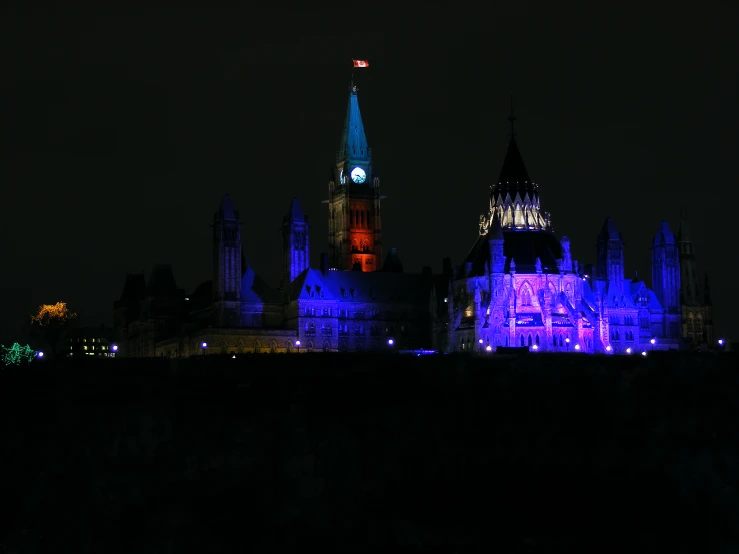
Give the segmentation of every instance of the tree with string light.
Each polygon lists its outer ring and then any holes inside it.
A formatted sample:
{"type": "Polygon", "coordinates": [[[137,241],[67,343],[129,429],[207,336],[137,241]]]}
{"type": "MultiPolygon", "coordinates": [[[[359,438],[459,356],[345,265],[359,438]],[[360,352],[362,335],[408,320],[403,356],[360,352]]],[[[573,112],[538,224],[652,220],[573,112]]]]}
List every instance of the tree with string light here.
{"type": "Polygon", "coordinates": [[[56,357],[58,342],[62,332],[66,327],[70,320],[78,316],[68,308],[66,302],[59,301],[55,304],[44,304],[39,307],[36,313],[30,316],[31,322],[31,330],[41,335],[48,343],[52,358],[56,357]]]}

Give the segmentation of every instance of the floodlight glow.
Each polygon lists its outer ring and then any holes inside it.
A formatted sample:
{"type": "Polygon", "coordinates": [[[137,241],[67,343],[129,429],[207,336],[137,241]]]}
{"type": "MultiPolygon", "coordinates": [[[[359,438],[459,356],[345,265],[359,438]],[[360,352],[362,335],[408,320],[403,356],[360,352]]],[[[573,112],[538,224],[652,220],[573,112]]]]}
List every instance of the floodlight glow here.
{"type": "Polygon", "coordinates": [[[201,345],[201,346],[203,349],[207,348],[207,343],[205,342],[204,341],[201,345]]]}
{"type": "Polygon", "coordinates": [[[607,344],[606,349],[607,352],[611,352],[612,350],[612,348],[609,344],[608,346],[607,344]]]}
{"type": "Polygon", "coordinates": [[[388,339],[388,345],[392,346],[394,344],[394,340],[392,339],[388,339]]]}
{"type": "Polygon", "coordinates": [[[647,356],[647,352],[646,351],[642,351],[642,356],[647,356]]]}
{"type": "Polygon", "coordinates": [[[300,340],[296,340],[295,344],[298,348],[301,344],[300,340]]]}
{"type": "Polygon", "coordinates": [[[724,345],[724,341],[723,339],[719,339],[718,342],[719,346],[723,346],[724,345]]]}
{"type": "Polygon", "coordinates": [[[40,351],[37,353],[37,357],[39,358],[43,358],[44,354],[42,351],[40,351]]]}
{"type": "Polygon", "coordinates": [[[580,350],[580,346],[579,344],[575,344],[575,347],[574,345],[575,350],[580,350]]]}
{"type": "Polygon", "coordinates": [[[653,337],[650,341],[650,342],[653,346],[656,342],[656,339],[654,338],[653,337]]]}
{"type": "Polygon", "coordinates": [[[538,348],[538,344],[537,346],[536,344],[532,346],[532,348],[534,351],[538,350],[539,346],[538,348]]]}
{"type": "Polygon", "coordinates": [[[569,337],[565,339],[565,342],[569,344],[570,343],[570,339],[569,337]]]}
{"type": "Polygon", "coordinates": [[[486,346],[486,351],[490,352],[492,349],[493,348],[489,345],[486,346]]]}
{"type": "Polygon", "coordinates": [[[629,346],[626,350],[627,355],[628,354],[631,354],[632,352],[632,350],[629,346]]]}

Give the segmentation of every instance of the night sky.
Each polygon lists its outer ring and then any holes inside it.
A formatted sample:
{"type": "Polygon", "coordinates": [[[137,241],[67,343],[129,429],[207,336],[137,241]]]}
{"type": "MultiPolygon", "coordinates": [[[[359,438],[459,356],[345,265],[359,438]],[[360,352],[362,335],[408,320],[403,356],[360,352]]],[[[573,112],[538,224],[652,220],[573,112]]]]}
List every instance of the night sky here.
{"type": "Polygon", "coordinates": [[[408,272],[429,265],[439,272],[444,256],[459,264],[476,239],[479,214],[486,210],[490,185],[497,179],[508,142],[508,95],[513,92],[520,149],[531,177],[541,185],[542,208],[551,212],[556,233],[570,236],[575,260],[594,263],[596,235],[607,216],[612,216],[626,240],[626,273],[651,278],[649,246],[662,218],[677,232],[680,206],[688,205],[699,270],[710,271],[717,334],[739,339],[739,327],[730,314],[739,312],[731,268],[735,266],[737,159],[739,144],[736,5],[708,0],[692,11],[642,6],[634,12],[542,12],[530,2],[480,13],[450,13],[432,8],[406,13],[348,12],[155,9],[128,14],[79,11],[12,11],[4,20],[5,47],[2,79],[0,245],[4,254],[0,282],[3,298],[1,338],[18,330],[36,305],[64,300],[80,314],[83,325],[109,324],[127,272],[149,272],[155,263],[172,263],[178,285],[189,292],[212,275],[210,222],[223,194],[230,193],[241,215],[244,252],[257,272],[276,285],[280,270],[280,225],[293,197],[299,197],[312,224],[311,247],[314,266],[327,245],[327,184],[343,124],[353,57],[370,61],[370,68],[355,70],[361,109],[383,195],[383,240],[386,247],[396,247],[408,272]]]}

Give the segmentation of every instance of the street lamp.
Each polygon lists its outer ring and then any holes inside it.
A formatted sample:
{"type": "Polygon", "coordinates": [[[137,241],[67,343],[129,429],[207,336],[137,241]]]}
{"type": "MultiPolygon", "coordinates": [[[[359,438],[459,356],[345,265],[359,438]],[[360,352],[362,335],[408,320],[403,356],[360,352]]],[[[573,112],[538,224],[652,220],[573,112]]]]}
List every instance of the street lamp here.
{"type": "Polygon", "coordinates": [[[645,357],[647,356],[647,352],[646,351],[642,351],[642,356],[646,356],[645,357]]]}
{"type": "Polygon", "coordinates": [[[580,349],[580,344],[578,343],[576,344],[575,344],[574,348],[579,351],[580,349]]]}
{"type": "Polygon", "coordinates": [[[537,351],[539,349],[538,345],[534,344],[532,347],[532,350],[537,351]]]}
{"type": "Polygon", "coordinates": [[[481,337],[478,341],[478,342],[480,346],[479,349],[480,347],[480,351],[482,354],[483,345],[482,347],[483,343],[483,339],[481,337]]]}
{"type": "Polygon", "coordinates": [[[628,354],[631,354],[632,352],[631,346],[630,348],[629,346],[626,350],[627,355],[628,354]]]}
{"type": "Polygon", "coordinates": [[[488,352],[492,351],[492,349],[491,345],[487,345],[486,347],[486,351],[488,352]]]}
{"type": "Polygon", "coordinates": [[[391,337],[390,339],[388,339],[387,343],[389,346],[393,346],[394,345],[394,341],[391,337]]]}
{"type": "Polygon", "coordinates": [[[718,341],[718,345],[722,347],[724,345],[724,341],[721,337],[718,341]]]}
{"type": "Polygon", "coordinates": [[[295,344],[297,349],[297,353],[299,353],[301,343],[300,340],[296,340],[295,344]]]}
{"type": "Polygon", "coordinates": [[[205,355],[205,350],[207,347],[207,342],[202,342],[201,345],[202,354],[205,355]]]}
{"type": "Polygon", "coordinates": [[[654,350],[654,346],[656,342],[656,340],[657,339],[653,338],[650,340],[652,352],[654,350]]]}
{"type": "Polygon", "coordinates": [[[565,340],[567,348],[568,353],[569,352],[570,340],[570,339],[568,336],[565,340]]]}
{"type": "Polygon", "coordinates": [[[43,351],[38,351],[36,356],[39,358],[43,358],[44,354],[43,351]]]}
{"type": "Polygon", "coordinates": [[[612,350],[612,348],[609,344],[608,346],[607,344],[606,349],[607,352],[611,352],[612,350]]]}
{"type": "Polygon", "coordinates": [[[117,344],[113,344],[111,348],[113,352],[117,352],[118,348],[118,345],[117,344]]]}

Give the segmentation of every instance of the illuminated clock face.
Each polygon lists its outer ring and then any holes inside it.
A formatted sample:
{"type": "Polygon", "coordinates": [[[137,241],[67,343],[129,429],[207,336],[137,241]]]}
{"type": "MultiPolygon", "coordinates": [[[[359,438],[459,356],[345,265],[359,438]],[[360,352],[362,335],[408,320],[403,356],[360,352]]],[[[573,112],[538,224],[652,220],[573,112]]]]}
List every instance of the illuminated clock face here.
{"type": "Polygon", "coordinates": [[[366,178],[366,174],[364,170],[359,167],[355,167],[351,172],[351,178],[355,183],[360,184],[364,182],[366,178]]]}

